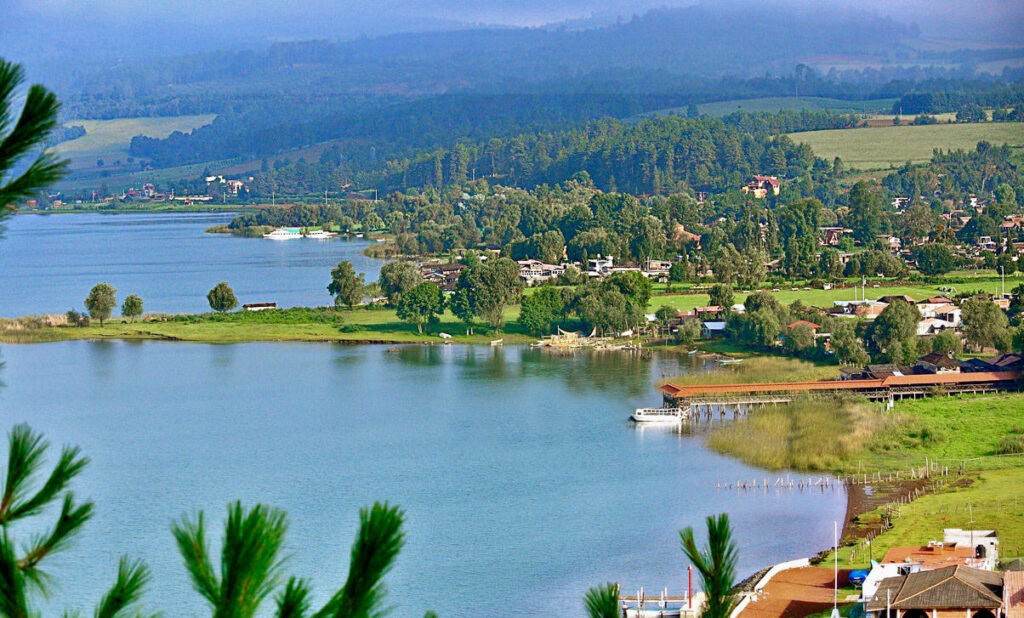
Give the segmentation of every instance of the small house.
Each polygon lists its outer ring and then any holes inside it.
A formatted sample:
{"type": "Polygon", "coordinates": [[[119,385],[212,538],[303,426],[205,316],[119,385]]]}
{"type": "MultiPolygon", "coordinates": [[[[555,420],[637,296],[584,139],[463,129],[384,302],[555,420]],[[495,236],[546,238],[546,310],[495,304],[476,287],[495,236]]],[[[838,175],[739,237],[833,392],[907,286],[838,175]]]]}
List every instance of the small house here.
{"type": "Polygon", "coordinates": [[[242,309],[245,311],[257,311],[272,310],[277,309],[277,302],[258,302],[256,303],[251,303],[243,304],[242,309]]]}
{"type": "Polygon", "coordinates": [[[768,176],[756,175],[748,184],[742,188],[743,192],[748,193],[752,193],[756,199],[763,199],[770,193],[775,196],[779,196],[781,184],[779,180],[776,176],[768,176]]]}
{"type": "Polygon", "coordinates": [[[889,618],[995,618],[1003,614],[1003,574],[957,565],[933,570],[925,570],[883,580],[873,596],[864,606],[868,618],[879,618],[885,616],[889,618]]]}
{"type": "Polygon", "coordinates": [[[703,321],[701,327],[701,336],[704,338],[720,337],[725,335],[726,325],[726,321],[703,321]]]}
{"type": "Polygon", "coordinates": [[[943,354],[933,352],[920,357],[917,362],[917,366],[928,373],[960,373],[961,369],[960,362],[953,358],[952,354],[943,354]]]}

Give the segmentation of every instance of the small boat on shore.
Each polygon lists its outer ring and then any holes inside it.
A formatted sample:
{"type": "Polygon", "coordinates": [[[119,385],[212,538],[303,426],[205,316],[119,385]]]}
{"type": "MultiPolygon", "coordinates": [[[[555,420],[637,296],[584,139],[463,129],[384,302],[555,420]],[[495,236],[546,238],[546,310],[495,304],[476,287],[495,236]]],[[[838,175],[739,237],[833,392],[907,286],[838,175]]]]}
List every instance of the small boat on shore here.
{"type": "Polygon", "coordinates": [[[302,235],[297,228],[280,227],[269,233],[263,235],[263,238],[274,240],[286,240],[302,238],[302,235]]]}
{"type": "Polygon", "coordinates": [[[306,239],[307,238],[317,240],[323,240],[335,237],[338,234],[324,230],[315,230],[308,232],[304,235],[306,239]]]}
{"type": "Polygon", "coordinates": [[[503,338],[499,338],[501,339],[491,340],[489,344],[493,347],[495,347],[503,345],[503,338]]]}
{"type": "Polygon", "coordinates": [[[675,407],[673,408],[661,407],[659,408],[637,408],[631,416],[631,420],[638,423],[678,423],[689,419],[689,413],[681,408],[675,407]]]}

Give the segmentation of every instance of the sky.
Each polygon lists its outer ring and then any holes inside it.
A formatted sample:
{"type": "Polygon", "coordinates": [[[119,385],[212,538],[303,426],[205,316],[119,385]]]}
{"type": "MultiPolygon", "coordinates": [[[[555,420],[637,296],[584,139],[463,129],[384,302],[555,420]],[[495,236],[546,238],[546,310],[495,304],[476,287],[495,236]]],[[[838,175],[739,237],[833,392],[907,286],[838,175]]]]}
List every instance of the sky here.
{"type": "MultiPolygon", "coordinates": [[[[536,27],[560,22],[576,28],[606,25],[662,6],[690,6],[697,0],[0,0],[0,54],[26,64],[32,73],[42,69],[114,59],[121,62],[215,50],[256,49],[275,41],[322,39],[341,41],[406,32],[418,32],[482,26],[536,27]]],[[[1010,0],[766,0],[770,4],[797,5],[811,12],[825,7],[864,10],[918,25],[925,37],[980,41],[993,45],[1024,45],[1024,1],[1010,0]]],[[[709,3],[753,4],[755,0],[702,0],[709,3]]]]}

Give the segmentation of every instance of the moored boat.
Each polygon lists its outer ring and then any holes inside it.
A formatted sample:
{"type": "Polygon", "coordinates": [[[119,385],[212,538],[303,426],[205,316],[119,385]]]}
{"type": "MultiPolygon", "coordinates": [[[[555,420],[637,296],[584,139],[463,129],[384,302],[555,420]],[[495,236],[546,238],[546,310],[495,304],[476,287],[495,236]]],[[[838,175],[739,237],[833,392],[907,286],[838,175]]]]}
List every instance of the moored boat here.
{"type": "Polygon", "coordinates": [[[315,230],[307,232],[304,236],[307,238],[317,240],[330,239],[338,234],[324,230],[315,230]]]}
{"type": "Polygon", "coordinates": [[[282,240],[297,239],[302,237],[302,235],[297,228],[280,227],[269,233],[263,235],[263,239],[282,240]]]}
{"type": "Polygon", "coordinates": [[[689,418],[688,412],[679,407],[670,408],[663,407],[659,408],[637,408],[630,418],[635,422],[640,423],[678,423],[689,418]]]}

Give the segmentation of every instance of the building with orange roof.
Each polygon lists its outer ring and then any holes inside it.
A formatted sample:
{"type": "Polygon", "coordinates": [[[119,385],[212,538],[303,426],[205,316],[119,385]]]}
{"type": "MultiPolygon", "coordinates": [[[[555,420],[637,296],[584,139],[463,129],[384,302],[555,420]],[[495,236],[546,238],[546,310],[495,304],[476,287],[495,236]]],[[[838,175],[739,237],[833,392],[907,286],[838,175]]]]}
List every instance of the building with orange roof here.
{"type": "Polygon", "coordinates": [[[920,565],[921,570],[931,570],[954,565],[972,566],[975,558],[975,551],[973,547],[958,544],[933,541],[923,546],[906,546],[892,547],[885,555],[880,563],[904,563],[920,565]]]}
{"type": "Polygon", "coordinates": [[[1024,618],[1024,571],[1008,571],[1003,574],[1003,594],[1004,614],[1005,618],[1024,618]]]}

